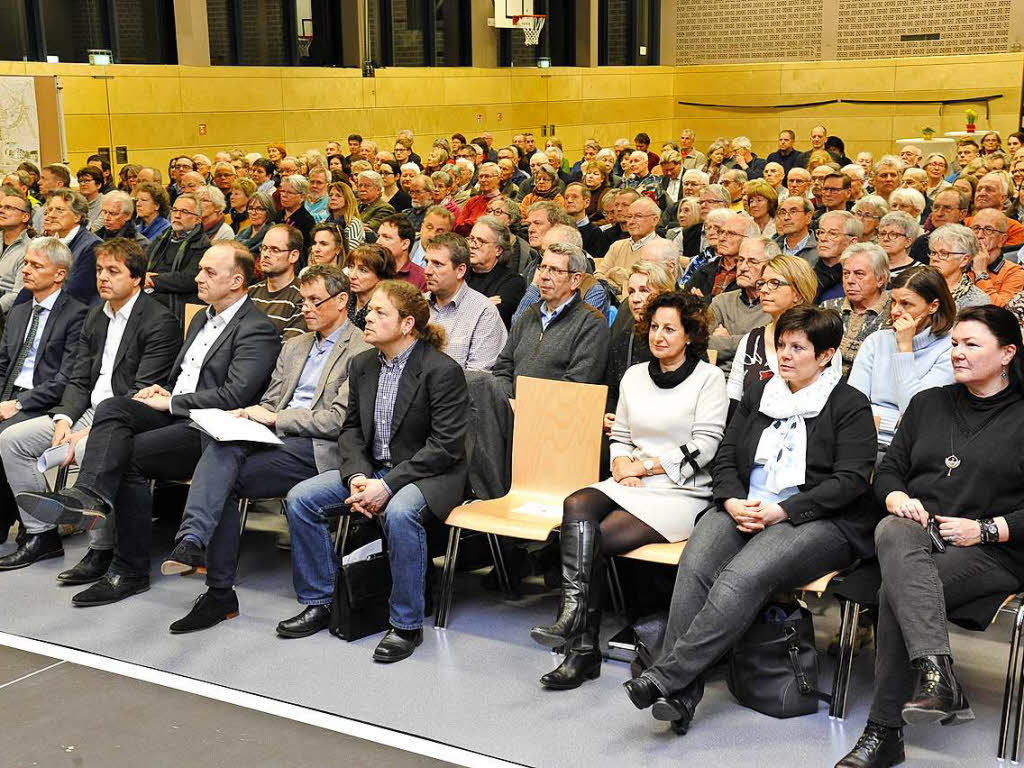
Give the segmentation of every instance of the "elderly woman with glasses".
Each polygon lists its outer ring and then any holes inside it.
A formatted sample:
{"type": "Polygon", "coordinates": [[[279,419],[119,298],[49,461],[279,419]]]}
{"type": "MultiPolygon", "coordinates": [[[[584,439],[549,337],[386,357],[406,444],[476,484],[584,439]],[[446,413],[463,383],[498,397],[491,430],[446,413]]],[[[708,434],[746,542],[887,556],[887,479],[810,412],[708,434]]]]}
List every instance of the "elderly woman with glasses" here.
{"type": "Polygon", "coordinates": [[[910,249],[915,240],[920,234],[921,228],[916,219],[904,211],[895,210],[882,217],[878,224],[878,243],[886,253],[889,261],[890,281],[902,272],[918,264],[910,257],[910,249]]]}
{"type": "Polygon", "coordinates": [[[969,274],[973,261],[980,249],[980,244],[972,231],[963,225],[955,224],[947,224],[936,229],[928,238],[929,248],[929,265],[933,268],[944,278],[954,300],[958,311],[967,307],[985,305],[991,303],[989,296],[975,285],[969,274]]]}
{"type": "Polygon", "coordinates": [[[257,265],[259,264],[259,253],[265,234],[274,223],[277,215],[277,209],[270,194],[263,192],[257,191],[250,198],[247,205],[248,225],[237,234],[236,239],[245,245],[255,257],[257,265]]]}
{"type": "Polygon", "coordinates": [[[857,201],[852,208],[852,212],[860,221],[863,226],[863,232],[858,241],[864,243],[876,243],[878,239],[877,232],[878,225],[882,218],[890,212],[889,206],[881,196],[875,195],[868,195],[857,201]]]}
{"type": "Polygon", "coordinates": [[[927,179],[926,194],[929,199],[933,200],[938,193],[953,186],[944,178],[948,175],[948,159],[941,153],[933,153],[928,155],[925,161],[924,168],[927,175],[927,179]]]}

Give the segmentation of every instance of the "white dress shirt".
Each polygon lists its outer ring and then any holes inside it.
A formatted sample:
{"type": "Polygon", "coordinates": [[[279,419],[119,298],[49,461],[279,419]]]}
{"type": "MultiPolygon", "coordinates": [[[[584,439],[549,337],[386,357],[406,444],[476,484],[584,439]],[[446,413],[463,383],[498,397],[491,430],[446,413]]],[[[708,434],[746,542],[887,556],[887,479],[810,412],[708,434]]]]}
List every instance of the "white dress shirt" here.
{"type": "Polygon", "coordinates": [[[45,298],[42,302],[32,301],[32,312],[29,317],[29,322],[26,328],[25,339],[28,335],[28,331],[31,327],[31,315],[36,312],[36,307],[42,307],[34,337],[31,341],[31,344],[20,371],[14,381],[14,386],[21,389],[31,389],[34,385],[33,378],[35,362],[39,351],[39,343],[52,310],[62,290],[57,290],[45,298]]]}
{"type": "Polygon", "coordinates": [[[195,393],[206,355],[234,316],[249,297],[245,295],[221,312],[215,314],[212,307],[207,308],[207,321],[186,350],[172,394],[171,410],[173,414],[173,396],[195,393]]]}

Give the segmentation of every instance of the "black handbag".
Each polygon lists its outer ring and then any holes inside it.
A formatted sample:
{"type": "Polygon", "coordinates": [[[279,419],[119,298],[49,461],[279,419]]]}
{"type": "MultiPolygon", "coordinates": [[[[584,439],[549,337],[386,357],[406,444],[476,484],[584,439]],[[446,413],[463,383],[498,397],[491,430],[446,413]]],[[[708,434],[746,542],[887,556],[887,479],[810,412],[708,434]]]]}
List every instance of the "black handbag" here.
{"type": "Polygon", "coordinates": [[[729,690],[741,704],[764,714],[779,718],[793,717],[817,712],[820,701],[831,702],[831,697],[818,690],[818,656],[815,644],[812,614],[804,606],[769,605],[762,610],[754,623],[732,651],[727,678],[729,690]]]}
{"type": "Polygon", "coordinates": [[[635,642],[636,657],[631,664],[631,673],[633,677],[638,677],[642,672],[651,667],[660,655],[667,627],[668,611],[662,611],[638,619],[632,626],[635,642]]]}
{"type": "Polygon", "coordinates": [[[386,546],[382,552],[362,561],[339,565],[336,580],[329,627],[329,631],[336,636],[347,641],[352,641],[384,631],[389,627],[389,600],[392,582],[386,546]]]}

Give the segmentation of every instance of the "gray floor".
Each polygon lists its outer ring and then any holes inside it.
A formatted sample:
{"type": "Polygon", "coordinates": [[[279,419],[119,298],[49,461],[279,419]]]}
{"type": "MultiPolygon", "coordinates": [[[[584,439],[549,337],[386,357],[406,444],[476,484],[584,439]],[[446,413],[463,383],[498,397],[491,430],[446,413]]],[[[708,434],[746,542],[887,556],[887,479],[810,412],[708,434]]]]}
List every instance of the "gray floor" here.
{"type": "Polygon", "coordinates": [[[292,721],[73,664],[59,663],[54,659],[9,648],[0,648],[0,693],[6,724],[0,735],[0,759],[5,767],[97,766],[127,768],[173,766],[239,766],[246,765],[312,767],[325,765],[325,759],[360,768],[385,765],[397,768],[440,768],[449,764],[292,721]]]}
{"type": "MultiPolygon", "coordinates": [[[[856,659],[847,721],[831,722],[824,710],[813,716],[778,721],[738,707],[721,682],[710,685],[690,734],[681,738],[630,705],[619,687],[629,674],[626,665],[607,662],[601,678],[571,692],[542,691],[536,679],[554,665],[556,658],[530,641],[528,627],[549,619],[555,609],[555,596],[534,594],[514,603],[478,590],[476,575],[460,575],[449,631],[428,630],[424,644],[411,659],[392,666],[375,665],[369,658],[377,637],[347,644],[325,633],[303,640],[279,640],[272,631],[276,622],[296,612],[287,554],[276,550],[271,532],[247,531],[238,589],[242,615],[207,632],[171,637],[166,626],[186,612],[203,587],[195,578],[154,576],[151,591],[105,608],[75,609],[70,606],[71,589],[54,586],[54,575],[84,553],[84,537],[68,539],[66,561],[53,560],[0,576],[5,595],[0,630],[54,642],[373,723],[519,763],[536,766],[729,766],[738,765],[829,766],[845,752],[862,730],[871,690],[871,652],[856,659]]],[[[909,765],[962,767],[994,764],[1009,626],[1003,620],[984,634],[957,632],[953,639],[959,673],[969,693],[979,721],[960,727],[907,729],[909,765]]],[[[821,647],[836,629],[837,617],[832,601],[812,603],[821,647]]],[[[170,546],[166,530],[155,535],[154,562],[170,546]]],[[[831,662],[824,661],[823,684],[831,680],[831,662]]],[[[21,738],[7,731],[2,740],[21,738]]]]}

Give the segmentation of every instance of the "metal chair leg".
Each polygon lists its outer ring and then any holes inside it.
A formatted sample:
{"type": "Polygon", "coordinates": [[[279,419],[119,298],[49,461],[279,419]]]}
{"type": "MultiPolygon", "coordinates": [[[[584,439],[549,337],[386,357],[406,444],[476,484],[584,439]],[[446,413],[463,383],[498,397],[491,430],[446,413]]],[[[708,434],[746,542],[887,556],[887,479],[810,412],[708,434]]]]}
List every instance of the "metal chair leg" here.
{"type": "Polygon", "coordinates": [[[335,551],[339,559],[343,557],[349,533],[351,521],[351,515],[347,513],[343,513],[341,517],[335,537],[335,551]]]}
{"type": "Polygon", "coordinates": [[[69,474],[69,467],[65,466],[61,466],[58,470],[53,486],[53,491],[58,492],[66,488],[69,474]]]}
{"type": "Polygon", "coordinates": [[[488,541],[491,551],[495,569],[500,587],[507,599],[515,599],[512,593],[511,584],[505,562],[501,544],[497,536],[493,534],[487,534],[488,541]]]}
{"type": "Polygon", "coordinates": [[[251,500],[248,498],[243,498],[238,500],[239,507],[240,523],[239,535],[241,536],[244,532],[247,522],[251,500]]]}
{"type": "Polygon", "coordinates": [[[1024,626],[1024,600],[1022,600],[1015,613],[1014,625],[1011,629],[1007,671],[1004,688],[997,754],[999,760],[1005,759],[1007,748],[1007,740],[1015,686],[1018,676],[1022,673],[1021,664],[1021,633],[1024,626]]]}
{"type": "Polygon", "coordinates": [[[454,579],[460,539],[461,529],[451,527],[449,537],[441,583],[441,592],[439,597],[435,619],[435,628],[446,629],[453,599],[454,587],[454,579]]]}
{"type": "MultiPolygon", "coordinates": [[[[1013,746],[1011,758],[1014,763],[1019,762],[1022,726],[1024,719],[1024,657],[1018,665],[1016,679],[1014,683],[1016,688],[1015,719],[1013,731],[1013,746]]],[[[1014,631],[1017,639],[1019,653],[1024,653],[1024,648],[1021,648],[1021,608],[1019,608],[1015,621],[1014,631]]]]}
{"type": "Polygon", "coordinates": [[[860,607],[857,603],[848,600],[843,603],[841,624],[839,634],[839,653],[834,672],[832,698],[830,705],[829,715],[840,720],[845,718],[850,678],[852,673],[853,650],[859,621],[860,607]]]}
{"type": "Polygon", "coordinates": [[[609,589],[613,605],[613,610],[616,614],[623,615],[626,610],[624,594],[621,583],[621,579],[617,567],[616,558],[608,557],[607,575],[609,583],[609,589]]]}

